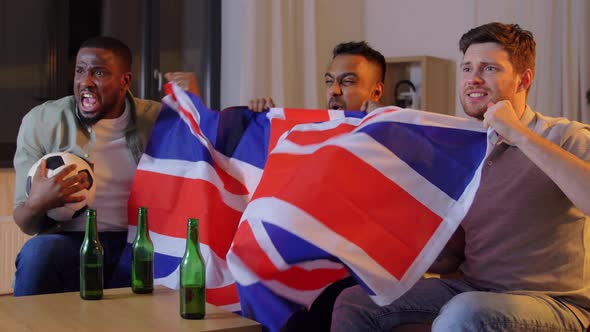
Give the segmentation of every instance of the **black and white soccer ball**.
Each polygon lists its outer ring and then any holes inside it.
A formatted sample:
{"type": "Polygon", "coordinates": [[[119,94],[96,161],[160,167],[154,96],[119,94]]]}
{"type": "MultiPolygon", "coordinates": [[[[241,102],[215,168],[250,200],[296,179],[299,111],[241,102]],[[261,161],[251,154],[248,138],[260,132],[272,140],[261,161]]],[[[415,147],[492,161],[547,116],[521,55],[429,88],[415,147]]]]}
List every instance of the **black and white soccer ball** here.
{"type": "Polygon", "coordinates": [[[76,196],[86,196],[84,201],[73,203],[68,203],[61,207],[52,209],[47,212],[47,216],[58,221],[68,221],[82,214],[94,201],[96,193],[96,185],[92,166],[88,161],[68,152],[59,152],[55,153],[50,153],[44,156],[35,163],[28,172],[26,184],[26,194],[29,194],[34,176],[43,159],[46,159],[47,173],[47,177],[49,178],[60,172],[62,169],[71,164],[74,164],[78,167],[64,178],[66,178],[84,172],[86,173],[89,183],[89,188],[74,194],[76,196]]]}

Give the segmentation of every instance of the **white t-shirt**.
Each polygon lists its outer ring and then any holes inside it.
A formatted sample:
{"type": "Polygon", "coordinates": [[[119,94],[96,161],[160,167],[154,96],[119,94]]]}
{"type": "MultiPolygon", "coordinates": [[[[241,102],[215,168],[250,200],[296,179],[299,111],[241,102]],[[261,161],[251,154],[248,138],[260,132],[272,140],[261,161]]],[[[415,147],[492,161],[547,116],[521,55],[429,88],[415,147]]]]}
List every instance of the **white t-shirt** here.
{"type": "MultiPolygon", "coordinates": [[[[130,106],[126,100],[126,107],[123,114],[119,117],[114,119],[102,119],[92,126],[96,139],[95,145],[92,153],[88,159],[94,166],[94,182],[96,186],[96,197],[90,208],[97,209],[97,223],[98,231],[126,231],[128,226],[127,204],[136,168],[136,164],[125,139],[125,130],[130,120],[130,106]]],[[[64,223],[62,229],[68,231],[85,231],[85,213],[70,222],[64,223]]]]}

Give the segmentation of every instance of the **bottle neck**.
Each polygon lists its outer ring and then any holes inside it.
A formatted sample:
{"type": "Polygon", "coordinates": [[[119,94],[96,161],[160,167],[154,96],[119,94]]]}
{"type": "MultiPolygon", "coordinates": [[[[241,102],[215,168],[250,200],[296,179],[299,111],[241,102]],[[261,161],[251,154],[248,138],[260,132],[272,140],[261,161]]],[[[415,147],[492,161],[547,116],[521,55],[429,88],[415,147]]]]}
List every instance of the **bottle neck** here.
{"type": "Polygon", "coordinates": [[[86,227],[85,234],[85,240],[92,241],[96,241],[98,237],[97,228],[96,217],[87,217],[86,227]]]}
{"type": "Polygon", "coordinates": [[[142,236],[149,237],[149,233],[148,222],[147,214],[140,214],[138,218],[137,233],[136,237],[137,236],[142,236]]]}
{"type": "Polygon", "coordinates": [[[137,213],[137,228],[135,236],[136,239],[141,237],[145,238],[149,238],[150,237],[147,218],[147,208],[143,207],[140,207],[137,213]]]}
{"type": "Polygon", "coordinates": [[[196,225],[189,225],[188,230],[186,245],[186,253],[189,254],[196,253],[200,252],[199,241],[199,233],[198,226],[196,225]]]}

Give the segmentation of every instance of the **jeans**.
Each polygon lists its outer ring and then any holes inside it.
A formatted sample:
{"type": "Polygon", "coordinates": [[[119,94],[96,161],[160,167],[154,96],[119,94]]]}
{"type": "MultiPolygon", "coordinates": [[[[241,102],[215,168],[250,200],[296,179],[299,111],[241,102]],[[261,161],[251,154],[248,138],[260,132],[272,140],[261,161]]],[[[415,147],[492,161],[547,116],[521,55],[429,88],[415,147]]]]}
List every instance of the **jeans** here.
{"type": "MultiPolygon", "coordinates": [[[[27,241],[17,256],[15,263],[16,267],[14,291],[14,296],[19,296],[78,291],[80,284],[79,270],[80,262],[80,248],[84,238],[84,232],[64,232],[55,234],[43,234],[35,236],[27,241]]],[[[127,232],[99,232],[99,238],[104,250],[104,274],[105,288],[130,287],[130,279],[123,279],[111,280],[121,255],[126,245],[127,232]]]]}
{"type": "Polygon", "coordinates": [[[432,324],[432,331],[438,332],[483,331],[584,331],[584,328],[576,317],[567,307],[557,300],[548,296],[498,293],[478,289],[460,279],[422,279],[400,298],[388,305],[381,307],[375,304],[359,286],[348,288],[337,297],[332,319],[331,331],[390,331],[394,328],[406,324],[432,324]]]}

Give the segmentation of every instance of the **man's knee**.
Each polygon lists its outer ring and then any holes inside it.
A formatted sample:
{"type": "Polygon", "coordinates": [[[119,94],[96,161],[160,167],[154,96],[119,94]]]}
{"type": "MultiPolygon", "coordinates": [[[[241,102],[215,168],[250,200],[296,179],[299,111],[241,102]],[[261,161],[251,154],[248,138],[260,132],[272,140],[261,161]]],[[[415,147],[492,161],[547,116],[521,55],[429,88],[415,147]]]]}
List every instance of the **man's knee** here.
{"type": "Polygon", "coordinates": [[[439,314],[432,324],[432,331],[474,331],[487,320],[486,316],[492,314],[487,305],[487,299],[490,293],[486,292],[472,291],[459,294],[455,296],[443,306],[439,314]]]}
{"type": "Polygon", "coordinates": [[[18,296],[53,293],[76,290],[79,284],[77,269],[79,262],[79,246],[78,241],[75,237],[61,234],[49,234],[34,237],[27,241],[17,256],[16,261],[16,270],[14,284],[14,296],[18,296]]]}
{"type": "Polygon", "coordinates": [[[395,301],[386,306],[377,306],[360,286],[351,287],[342,292],[337,298],[332,318],[332,331],[367,331],[380,330],[389,331],[394,327],[398,327],[405,324],[429,324],[434,319],[440,307],[436,304],[442,301],[436,299],[442,296],[434,293],[441,290],[441,285],[427,281],[420,281],[417,285],[395,301]]]}
{"type": "Polygon", "coordinates": [[[70,260],[72,245],[70,241],[64,237],[58,234],[50,234],[46,235],[35,236],[27,241],[17,256],[16,263],[17,269],[28,268],[34,267],[38,271],[38,269],[49,264],[53,265],[64,259],[70,260]]]}
{"type": "Polygon", "coordinates": [[[350,287],[345,289],[340,293],[336,299],[334,306],[334,311],[343,311],[348,313],[371,310],[372,309],[377,309],[379,308],[361,287],[362,286],[356,286],[350,287]]]}
{"type": "Polygon", "coordinates": [[[360,286],[353,286],[342,291],[337,297],[334,305],[333,316],[337,316],[341,314],[347,316],[354,313],[358,313],[359,309],[365,310],[368,306],[375,305],[372,301],[368,296],[361,288],[360,286]]]}
{"type": "Polygon", "coordinates": [[[373,326],[373,320],[370,318],[372,311],[379,308],[363,290],[360,286],[354,286],[346,289],[340,293],[335,302],[332,316],[331,331],[348,331],[359,330],[360,326],[373,326]]]}

